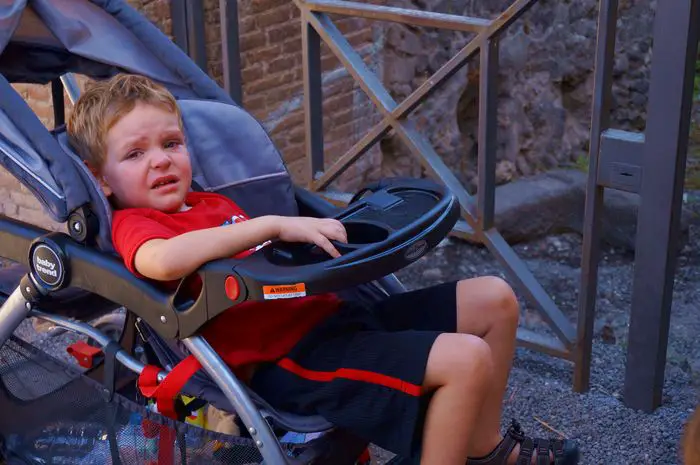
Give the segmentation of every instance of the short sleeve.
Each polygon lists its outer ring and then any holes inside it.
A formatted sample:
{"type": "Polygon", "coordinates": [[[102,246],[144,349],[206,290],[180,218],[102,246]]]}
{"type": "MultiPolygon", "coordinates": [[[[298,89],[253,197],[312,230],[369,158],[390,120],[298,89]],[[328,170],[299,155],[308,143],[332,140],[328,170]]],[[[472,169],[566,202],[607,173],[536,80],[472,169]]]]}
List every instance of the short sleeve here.
{"type": "Polygon", "coordinates": [[[176,236],[176,232],[152,218],[136,213],[125,213],[120,215],[115,215],[113,219],[112,234],[112,240],[116,251],[122,258],[129,271],[139,277],[144,278],[141,274],[136,271],[135,262],[135,256],[139,248],[145,243],[154,239],[168,239],[176,236]]]}

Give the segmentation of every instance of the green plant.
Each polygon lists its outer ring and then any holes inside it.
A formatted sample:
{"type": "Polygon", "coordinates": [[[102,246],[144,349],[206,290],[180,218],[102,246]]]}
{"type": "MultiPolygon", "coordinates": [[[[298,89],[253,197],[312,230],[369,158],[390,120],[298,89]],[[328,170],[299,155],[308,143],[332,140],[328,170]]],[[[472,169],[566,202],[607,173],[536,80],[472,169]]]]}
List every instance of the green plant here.
{"type": "Polygon", "coordinates": [[[589,160],[587,155],[582,154],[577,156],[576,160],[574,162],[574,168],[584,172],[588,172],[589,168],[589,160]]]}

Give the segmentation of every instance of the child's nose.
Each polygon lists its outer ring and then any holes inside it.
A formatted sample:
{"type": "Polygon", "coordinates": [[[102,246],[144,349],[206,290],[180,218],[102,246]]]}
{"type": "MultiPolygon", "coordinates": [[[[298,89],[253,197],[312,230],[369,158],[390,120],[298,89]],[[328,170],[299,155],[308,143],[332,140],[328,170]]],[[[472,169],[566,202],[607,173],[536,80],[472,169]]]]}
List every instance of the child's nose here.
{"type": "Polygon", "coordinates": [[[166,151],[162,150],[157,150],[151,158],[151,164],[153,168],[162,168],[160,167],[168,166],[171,162],[170,156],[166,151]]]}

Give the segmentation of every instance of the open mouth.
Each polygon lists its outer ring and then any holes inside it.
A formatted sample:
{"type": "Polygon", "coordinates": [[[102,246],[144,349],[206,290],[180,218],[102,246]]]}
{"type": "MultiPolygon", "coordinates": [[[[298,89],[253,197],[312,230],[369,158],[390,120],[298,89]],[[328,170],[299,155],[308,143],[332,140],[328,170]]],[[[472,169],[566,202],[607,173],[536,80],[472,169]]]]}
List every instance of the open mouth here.
{"type": "Polygon", "coordinates": [[[172,176],[167,176],[159,178],[152,184],[151,189],[159,189],[176,183],[180,180],[175,176],[170,175],[172,176]]]}

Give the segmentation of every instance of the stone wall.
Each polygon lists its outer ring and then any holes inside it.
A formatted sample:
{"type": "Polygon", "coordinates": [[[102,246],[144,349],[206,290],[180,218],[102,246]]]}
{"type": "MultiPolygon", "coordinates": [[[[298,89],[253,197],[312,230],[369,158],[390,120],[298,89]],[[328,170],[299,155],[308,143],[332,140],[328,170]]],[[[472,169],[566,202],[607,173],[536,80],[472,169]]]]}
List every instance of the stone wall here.
{"type": "MultiPolygon", "coordinates": [[[[497,181],[503,183],[513,178],[572,164],[586,163],[591,115],[598,6],[595,0],[540,0],[503,34],[500,52],[500,69],[498,86],[497,181]]],[[[479,81],[478,55],[463,69],[451,78],[441,90],[416,112],[413,118],[429,137],[439,153],[473,192],[476,188],[476,177],[479,81]]],[[[619,129],[644,130],[645,125],[654,1],[646,0],[621,0],[620,5],[614,73],[613,125],[619,129]]],[[[385,80],[399,100],[407,95],[455,54],[473,35],[423,28],[410,28],[400,24],[388,28],[384,60],[385,80]]],[[[486,18],[494,18],[511,4],[510,0],[477,1],[473,0],[394,0],[391,5],[486,18]]],[[[400,142],[389,140],[384,146],[392,148],[392,153],[384,153],[384,170],[418,169],[400,142]]]]}
{"type": "MultiPolygon", "coordinates": [[[[299,183],[308,183],[310,171],[305,157],[301,33],[299,12],[294,3],[284,0],[247,0],[239,3],[239,14],[242,60],[242,74],[245,108],[263,123],[281,152],[290,172],[299,183]]],[[[368,99],[327,47],[322,45],[325,162],[327,167],[366,133],[378,117],[368,99]]],[[[0,212],[15,217],[54,229],[60,226],[52,223],[31,194],[0,167],[0,212]]],[[[350,43],[373,69],[381,75],[380,56],[377,37],[381,29],[366,21],[352,18],[334,18],[335,23],[350,43]]],[[[204,0],[207,71],[222,86],[223,80],[218,4],[218,0],[204,0]]],[[[378,175],[380,150],[378,146],[335,182],[332,187],[352,190],[365,180],[378,175]]],[[[54,127],[49,86],[15,85],[47,127],[54,127]]],[[[130,4],[139,10],[172,39],[172,25],[169,0],[128,0],[130,4]]]]}

